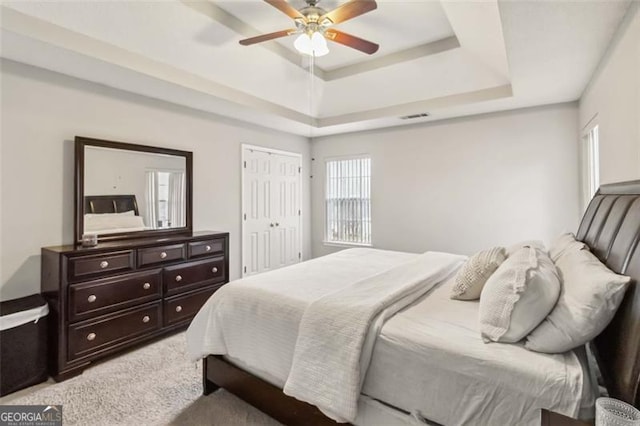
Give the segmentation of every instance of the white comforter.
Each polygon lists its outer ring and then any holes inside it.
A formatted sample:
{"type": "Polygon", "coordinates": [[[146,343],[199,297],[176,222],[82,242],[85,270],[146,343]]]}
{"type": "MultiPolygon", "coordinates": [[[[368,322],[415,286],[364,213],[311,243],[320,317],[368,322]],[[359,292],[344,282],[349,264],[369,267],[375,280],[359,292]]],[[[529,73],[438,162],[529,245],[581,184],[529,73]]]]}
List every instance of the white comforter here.
{"type": "Polygon", "coordinates": [[[363,279],[318,299],[307,307],[300,323],[292,366],[284,390],[285,394],[316,405],[327,415],[337,421],[353,422],[357,416],[358,400],[375,339],[386,319],[415,301],[448,276],[462,264],[467,257],[443,253],[427,252],[413,260],[390,269],[372,277],[363,279]]]}
{"type": "Polygon", "coordinates": [[[317,406],[336,420],[353,422],[357,413],[357,401],[376,333],[386,318],[424,294],[434,285],[446,278],[460,266],[466,257],[442,253],[426,253],[421,256],[369,249],[351,249],[262,275],[236,281],[223,287],[206,303],[194,319],[187,332],[188,353],[194,361],[210,354],[222,354],[240,359],[255,369],[268,371],[267,376],[288,377],[285,387],[287,393],[317,406]],[[283,359],[264,360],[259,348],[275,344],[285,349],[283,359]],[[323,330],[322,324],[334,324],[323,330]],[[370,338],[365,339],[373,324],[370,338]]]}
{"type": "MultiPolygon", "coordinates": [[[[544,407],[575,416],[584,389],[582,368],[574,355],[547,355],[526,351],[519,345],[482,343],[477,327],[477,303],[448,300],[448,286],[441,286],[387,321],[376,340],[371,365],[361,392],[411,413],[424,415],[443,424],[457,425],[492,424],[537,424],[538,407],[544,407]]],[[[367,249],[351,249],[286,268],[232,282],[215,293],[194,319],[187,333],[188,352],[193,361],[211,354],[224,355],[235,364],[283,389],[289,377],[294,359],[299,327],[307,309],[325,296],[336,295],[364,278],[378,276],[402,264],[409,264],[420,256],[415,254],[367,249]]],[[[365,339],[362,343],[364,357],[358,357],[354,365],[366,366],[373,341],[365,339]]],[[[365,378],[352,365],[347,372],[352,380],[365,378]]],[[[383,319],[396,310],[391,308],[382,316],[373,317],[383,319]]],[[[359,417],[353,424],[371,424],[359,417]]],[[[370,327],[370,334],[377,335],[377,327],[370,327]]]]}

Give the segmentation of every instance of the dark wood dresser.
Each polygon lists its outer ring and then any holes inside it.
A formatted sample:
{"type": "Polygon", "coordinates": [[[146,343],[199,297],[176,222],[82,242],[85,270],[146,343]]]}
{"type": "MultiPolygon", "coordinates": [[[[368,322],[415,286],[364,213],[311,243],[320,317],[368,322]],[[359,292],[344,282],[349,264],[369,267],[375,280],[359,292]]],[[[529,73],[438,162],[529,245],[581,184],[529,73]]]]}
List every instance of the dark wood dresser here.
{"type": "Polygon", "coordinates": [[[208,232],[194,232],[188,234],[163,238],[146,238],[101,243],[95,247],[68,246],[48,247],[42,249],[42,291],[50,306],[50,373],[58,382],[80,373],[92,362],[131,346],[186,327],[202,305],[214,292],[228,281],[228,258],[229,242],[228,233],[208,232]]]}

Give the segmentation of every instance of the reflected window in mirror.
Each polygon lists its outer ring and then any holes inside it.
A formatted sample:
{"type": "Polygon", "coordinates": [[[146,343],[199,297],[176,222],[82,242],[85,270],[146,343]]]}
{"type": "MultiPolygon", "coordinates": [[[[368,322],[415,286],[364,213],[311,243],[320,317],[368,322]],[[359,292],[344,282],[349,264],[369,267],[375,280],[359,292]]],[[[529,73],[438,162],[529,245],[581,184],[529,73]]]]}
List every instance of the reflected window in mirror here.
{"type": "Polygon", "coordinates": [[[145,222],[152,225],[156,229],[166,229],[185,226],[185,199],[186,195],[185,176],[184,171],[176,170],[147,170],[146,175],[146,204],[148,207],[145,222]]]}

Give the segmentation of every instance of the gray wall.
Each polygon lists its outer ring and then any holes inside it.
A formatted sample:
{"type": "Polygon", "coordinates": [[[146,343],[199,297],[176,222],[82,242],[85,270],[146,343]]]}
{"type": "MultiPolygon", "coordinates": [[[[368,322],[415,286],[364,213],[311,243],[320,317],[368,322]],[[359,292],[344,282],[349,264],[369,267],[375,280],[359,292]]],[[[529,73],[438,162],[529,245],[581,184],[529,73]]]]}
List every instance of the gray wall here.
{"type": "Polygon", "coordinates": [[[580,128],[587,131],[594,124],[599,125],[600,157],[600,168],[601,184],[627,180],[640,179],[640,3],[633,2],[613,41],[580,101],[580,128]]]}
{"type": "Polygon", "coordinates": [[[373,245],[378,248],[416,252],[436,250],[467,254],[494,245],[503,245],[526,239],[548,240],[561,231],[576,229],[580,215],[577,148],[578,132],[578,112],[576,103],[498,113],[426,124],[320,138],[312,142],[312,209],[314,213],[312,227],[312,246],[314,257],[340,249],[323,244],[324,228],[324,159],[342,155],[370,154],[372,159],[372,221],[373,245]]]}
{"type": "MultiPolygon", "coordinates": [[[[194,229],[229,231],[231,235],[230,246],[230,260],[231,278],[240,277],[241,250],[240,241],[241,217],[241,144],[246,143],[302,153],[304,166],[308,171],[310,146],[307,138],[277,132],[124,92],[10,61],[2,60],[0,72],[2,121],[0,174],[2,192],[0,214],[1,227],[0,298],[4,300],[39,292],[40,282],[40,247],[71,243],[73,238],[73,139],[77,135],[194,151],[194,229]]],[[[309,178],[303,181],[304,240],[303,250],[308,257],[310,250],[309,178]]]]}

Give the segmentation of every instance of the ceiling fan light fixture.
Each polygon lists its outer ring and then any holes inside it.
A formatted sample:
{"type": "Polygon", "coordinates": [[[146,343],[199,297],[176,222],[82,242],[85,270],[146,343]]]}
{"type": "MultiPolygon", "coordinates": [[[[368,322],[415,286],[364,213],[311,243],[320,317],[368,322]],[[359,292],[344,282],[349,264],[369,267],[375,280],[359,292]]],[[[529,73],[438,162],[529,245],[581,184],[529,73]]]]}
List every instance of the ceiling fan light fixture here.
{"type": "Polygon", "coordinates": [[[316,31],[310,36],[306,33],[301,34],[295,41],[294,46],[300,53],[305,54],[311,56],[318,57],[323,56],[329,53],[329,51],[325,37],[321,33],[316,31]]]}

